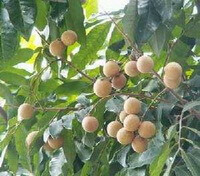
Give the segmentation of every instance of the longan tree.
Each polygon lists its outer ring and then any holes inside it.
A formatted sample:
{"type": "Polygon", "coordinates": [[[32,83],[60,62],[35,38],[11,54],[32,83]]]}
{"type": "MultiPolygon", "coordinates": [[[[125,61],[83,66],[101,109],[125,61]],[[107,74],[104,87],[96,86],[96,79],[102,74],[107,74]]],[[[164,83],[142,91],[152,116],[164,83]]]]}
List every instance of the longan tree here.
{"type": "Polygon", "coordinates": [[[107,12],[97,0],[1,0],[0,5],[0,154],[0,175],[69,176],[190,176],[199,176],[200,138],[200,87],[199,54],[200,4],[199,0],[130,0],[125,7],[117,11],[107,12]]]}

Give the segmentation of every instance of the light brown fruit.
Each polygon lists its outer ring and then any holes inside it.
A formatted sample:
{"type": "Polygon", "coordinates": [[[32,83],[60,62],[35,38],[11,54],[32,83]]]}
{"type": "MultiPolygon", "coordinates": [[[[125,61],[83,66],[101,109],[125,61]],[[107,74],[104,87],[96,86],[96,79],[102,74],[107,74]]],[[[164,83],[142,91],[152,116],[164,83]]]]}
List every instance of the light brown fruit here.
{"type": "Polygon", "coordinates": [[[34,139],[37,135],[39,131],[33,131],[29,133],[26,138],[26,142],[25,142],[27,147],[29,147],[32,143],[34,139]]]}
{"type": "Polygon", "coordinates": [[[169,79],[167,75],[164,75],[163,80],[163,81],[168,88],[175,89],[180,85],[182,78],[180,77],[176,79],[169,79]]]}
{"type": "Polygon", "coordinates": [[[156,128],[154,124],[152,122],[148,121],[143,121],[140,126],[138,132],[141,137],[146,139],[150,138],[154,136],[156,132],[156,128]]]}
{"type": "Polygon", "coordinates": [[[111,83],[112,81],[112,87],[116,89],[122,89],[126,84],[127,80],[125,76],[123,75],[125,74],[122,74],[118,75],[114,77],[113,76],[111,83]]]}
{"type": "Polygon", "coordinates": [[[50,147],[50,146],[47,141],[43,146],[43,149],[47,151],[52,152],[54,149],[50,147]]]}
{"type": "Polygon", "coordinates": [[[139,128],[140,122],[140,120],[138,116],[133,114],[131,114],[127,116],[124,120],[123,124],[125,129],[128,131],[134,132],[135,131],[139,128]]]}
{"type": "Polygon", "coordinates": [[[142,73],[147,73],[151,72],[154,66],[154,62],[152,58],[148,56],[144,56],[144,55],[140,57],[139,58],[137,62],[137,69],[142,73]]]}
{"type": "Polygon", "coordinates": [[[62,57],[66,48],[66,47],[63,43],[63,42],[57,39],[57,40],[54,41],[50,43],[49,48],[50,53],[54,56],[61,57],[62,57]]]}
{"type": "Polygon", "coordinates": [[[133,77],[137,76],[140,72],[139,72],[137,68],[136,61],[130,61],[126,63],[124,69],[125,72],[128,76],[133,77]]]}
{"type": "Polygon", "coordinates": [[[104,97],[108,96],[111,92],[112,90],[112,86],[109,80],[107,79],[99,79],[94,83],[93,88],[93,90],[95,94],[99,97],[104,97]]]}
{"type": "Polygon", "coordinates": [[[148,142],[146,139],[139,137],[141,136],[136,136],[132,142],[132,147],[135,152],[140,153],[141,153],[147,150],[148,142]]]}
{"type": "Polygon", "coordinates": [[[119,115],[119,118],[122,123],[123,123],[124,120],[128,114],[124,111],[121,111],[119,115]]]}
{"type": "Polygon", "coordinates": [[[127,99],[124,103],[124,111],[128,114],[138,114],[141,110],[141,103],[138,99],[131,97],[127,99]]]}
{"type": "Polygon", "coordinates": [[[118,130],[120,131],[117,132],[117,137],[116,135],[117,139],[117,141],[122,144],[125,145],[129,144],[133,141],[134,135],[135,134],[126,130],[124,129],[126,128],[122,128],[118,130]]]}
{"type": "Polygon", "coordinates": [[[113,121],[109,123],[107,127],[107,132],[109,136],[116,138],[117,133],[119,130],[120,129],[123,127],[121,123],[117,121],[113,121]]]}
{"type": "Polygon", "coordinates": [[[75,32],[71,30],[68,30],[64,32],[63,33],[61,36],[61,41],[67,46],[73,45],[76,41],[77,41],[78,37],[76,33],[77,32],[75,32]]]}
{"type": "Polygon", "coordinates": [[[95,117],[91,116],[86,116],[82,121],[82,126],[85,131],[91,133],[97,130],[99,126],[99,122],[98,121],[95,117]]]}
{"type": "Polygon", "coordinates": [[[49,146],[53,149],[58,149],[62,147],[64,142],[64,138],[63,137],[53,138],[50,137],[48,140],[48,142],[49,146]]]}
{"type": "Polygon", "coordinates": [[[164,71],[167,78],[169,79],[176,80],[181,77],[182,73],[182,69],[181,65],[175,62],[170,62],[172,63],[168,63],[164,68],[164,71]]]}
{"type": "Polygon", "coordinates": [[[104,65],[103,70],[103,72],[106,77],[111,77],[115,76],[119,74],[120,68],[118,64],[114,61],[109,61],[104,65]]]}
{"type": "Polygon", "coordinates": [[[30,104],[26,103],[22,104],[21,104],[18,109],[18,119],[20,120],[29,119],[33,116],[34,110],[34,109],[30,104]]]}

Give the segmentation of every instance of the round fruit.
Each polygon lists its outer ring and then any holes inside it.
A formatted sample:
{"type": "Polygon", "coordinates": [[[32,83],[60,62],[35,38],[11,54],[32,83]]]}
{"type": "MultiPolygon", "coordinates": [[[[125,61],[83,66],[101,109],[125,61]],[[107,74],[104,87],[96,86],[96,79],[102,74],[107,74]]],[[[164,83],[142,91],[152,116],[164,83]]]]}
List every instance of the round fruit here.
{"type": "Polygon", "coordinates": [[[175,89],[180,85],[181,81],[181,77],[180,77],[177,79],[169,79],[167,75],[164,75],[163,81],[168,88],[175,89]]]}
{"type": "Polygon", "coordinates": [[[31,118],[34,112],[34,108],[29,104],[25,103],[21,105],[20,105],[18,109],[18,117],[20,120],[27,119],[31,118]]]}
{"type": "Polygon", "coordinates": [[[93,88],[93,90],[95,94],[99,97],[104,97],[108,96],[111,92],[112,90],[112,86],[109,80],[107,79],[99,79],[94,83],[93,88]]]}
{"type": "Polygon", "coordinates": [[[26,145],[29,147],[33,141],[34,139],[37,135],[39,131],[33,131],[29,133],[26,138],[26,145]]]}
{"type": "Polygon", "coordinates": [[[128,114],[136,114],[140,112],[141,108],[141,103],[138,99],[131,97],[127,99],[124,103],[124,111],[128,114]]]}
{"type": "Polygon", "coordinates": [[[114,61],[109,61],[104,65],[103,70],[103,72],[106,77],[112,77],[117,75],[118,73],[119,75],[120,68],[118,64],[114,61]]]}
{"type": "Polygon", "coordinates": [[[136,136],[132,142],[132,147],[135,152],[140,153],[144,152],[147,148],[148,142],[146,139],[139,137],[141,136],[136,136]]]}
{"type": "Polygon", "coordinates": [[[154,66],[154,62],[151,57],[147,56],[144,56],[144,55],[140,57],[137,62],[137,69],[142,73],[147,73],[151,72],[154,66]]]}
{"type": "Polygon", "coordinates": [[[49,144],[48,143],[48,142],[43,145],[44,150],[49,151],[50,152],[54,150],[55,149],[51,148],[49,144]]]}
{"type": "Polygon", "coordinates": [[[49,146],[53,149],[58,149],[63,146],[64,140],[64,138],[63,137],[60,137],[56,138],[49,138],[48,141],[49,146]]]}
{"type": "Polygon", "coordinates": [[[82,126],[85,131],[91,133],[97,130],[99,126],[99,122],[98,121],[95,117],[91,116],[87,116],[83,119],[82,124],[82,126]]]}
{"type": "Polygon", "coordinates": [[[134,136],[134,133],[130,132],[126,130],[124,129],[126,128],[121,128],[117,133],[117,137],[116,135],[118,142],[124,145],[130,144],[133,140],[134,136]]]}
{"type": "Polygon", "coordinates": [[[109,136],[116,138],[117,133],[119,130],[120,129],[123,127],[121,123],[117,121],[113,121],[109,123],[107,127],[107,132],[109,136]]]}
{"type": "Polygon", "coordinates": [[[135,131],[139,128],[140,122],[140,120],[138,116],[133,114],[128,115],[126,118],[125,118],[123,123],[124,127],[127,131],[131,131],[131,132],[135,131]]]}
{"type": "Polygon", "coordinates": [[[133,77],[137,76],[139,73],[139,72],[137,68],[136,61],[130,61],[126,63],[124,69],[125,72],[128,76],[133,77]]]}
{"type": "Polygon", "coordinates": [[[61,36],[61,41],[67,46],[72,45],[76,42],[78,37],[76,33],[75,32],[71,30],[68,30],[64,32],[63,33],[61,36]]]}
{"type": "Polygon", "coordinates": [[[182,69],[181,65],[175,62],[170,62],[172,63],[168,63],[164,68],[165,75],[166,75],[168,79],[174,79],[172,80],[176,79],[175,80],[181,77],[182,73],[182,69]]]}
{"type": "Polygon", "coordinates": [[[148,121],[143,121],[145,122],[142,122],[139,128],[138,132],[141,137],[146,139],[150,138],[154,136],[156,132],[156,128],[154,124],[152,122],[148,121]]]}
{"type": "Polygon", "coordinates": [[[52,42],[51,43],[49,47],[49,49],[50,53],[54,56],[58,56],[59,57],[63,56],[63,54],[65,50],[66,47],[63,43],[63,42],[57,39],[58,40],[56,40],[52,42]]]}
{"type": "Polygon", "coordinates": [[[123,75],[125,74],[120,74],[120,75],[113,77],[112,82],[112,87],[116,89],[122,89],[126,84],[127,80],[125,76],[123,75]]]}
{"type": "Polygon", "coordinates": [[[119,115],[119,118],[122,123],[123,123],[124,120],[128,114],[124,111],[121,111],[119,115]]]}

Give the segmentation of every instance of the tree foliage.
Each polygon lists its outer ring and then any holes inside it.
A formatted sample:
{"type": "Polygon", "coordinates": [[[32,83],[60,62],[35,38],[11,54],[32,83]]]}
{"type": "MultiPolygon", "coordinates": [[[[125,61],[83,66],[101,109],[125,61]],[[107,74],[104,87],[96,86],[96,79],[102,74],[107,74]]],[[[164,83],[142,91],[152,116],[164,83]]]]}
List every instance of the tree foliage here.
{"type": "Polygon", "coordinates": [[[199,67],[200,39],[200,19],[199,15],[200,5],[199,0],[130,0],[125,8],[114,12],[105,12],[99,13],[98,0],[87,0],[84,4],[83,0],[62,0],[58,1],[32,0],[1,0],[0,5],[0,121],[0,175],[29,175],[44,176],[48,175],[101,176],[128,176],[132,175],[147,176],[198,176],[200,171],[199,163],[200,151],[200,103],[199,99],[200,91],[200,71],[199,67]],[[135,97],[142,101],[142,112],[138,115],[147,120],[153,121],[156,126],[156,134],[149,142],[147,150],[141,154],[135,153],[129,145],[125,146],[119,144],[114,138],[108,137],[106,130],[108,123],[119,118],[119,114],[122,110],[124,101],[129,96],[135,97]],[[93,92],[93,82],[96,78],[104,76],[102,66],[110,59],[117,61],[122,68],[132,55],[136,59],[144,53],[152,56],[155,64],[152,73],[140,74],[133,78],[129,78],[125,87],[120,90],[112,90],[111,94],[104,98],[98,98],[93,92]],[[79,40],[74,45],[66,47],[63,59],[53,57],[49,51],[49,44],[56,39],[61,37],[62,33],[67,30],[72,30],[76,32],[79,40]],[[163,76],[163,69],[166,64],[173,61],[178,62],[183,68],[183,80],[180,86],[174,90],[165,87],[162,80],[163,76]],[[17,112],[18,107],[25,102],[30,104],[35,108],[34,117],[28,120],[18,121],[17,112]],[[97,131],[93,133],[86,133],[81,126],[82,119],[89,114],[97,118],[99,125],[97,131]],[[54,138],[60,136],[64,139],[63,147],[52,152],[45,151],[43,145],[50,136],[54,138]],[[30,146],[26,145],[25,141],[28,134],[33,131],[39,131],[30,146]]]}

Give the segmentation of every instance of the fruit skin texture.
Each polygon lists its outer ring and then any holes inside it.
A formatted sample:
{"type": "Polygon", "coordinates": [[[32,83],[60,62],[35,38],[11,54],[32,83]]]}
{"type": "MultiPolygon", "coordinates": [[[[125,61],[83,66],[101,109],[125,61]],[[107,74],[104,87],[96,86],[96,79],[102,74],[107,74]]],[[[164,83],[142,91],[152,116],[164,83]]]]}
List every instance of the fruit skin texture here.
{"type": "Polygon", "coordinates": [[[138,114],[141,110],[141,103],[138,99],[131,97],[127,99],[124,103],[124,111],[128,114],[138,114]]]}
{"type": "Polygon", "coordinates": [[[164,71],[167,78],[169,79],[176,80],[181,77],[182,73],[182,69],[181,65],[175,62],[170,62],[172,63],[168,63],[164,68],[164,71]]]}
{"type": "Polygon", "coordinates": [[[127,131],[131,131],[131,132],[135,131],[139,128],[140,122],[140,120],[138,116],[133,114],[128,115],[126,118],[125,118],[123,123],[124,127],[127,131]]]}
{"type": "Polygon", "coordinates": [[[109,61],[104,65],[103,70],[103,72],[106,77],[111,77],[115,76],[119,74],[120,68],[118,64],[114,61],[109,61]]]}
{"type": "Polygon", "coordinates": [[[64,32],[63,33],[61,36],[61,41],[67,46],[73,45],[77,40],[78,38],[77,34],[73,31],[72,30],[68,30],[64,32]]]}
{"type": "Polygon", "coordinates": [[[139,58],[137,62],[137,69],[142,73],[147,73],[151,72],[154,66],[154,62],[152,58],[148,56],[144,56],[144,55],[140,57],[139,58]]]}
{"type": "Polygon", "coordinates": [[[124,120],[128,114],[124,111],[121,111],[119,115],[119,118],[122,123],[123,123],[124,120]]]}
{"type": "Polygon", "coordinates": [[[125,76],[123,75],[125,74],[120,74],[120,75],[113,77],[112,82],[112,87],[116,89],[122,89],[126,84],[127,80],[125,76]]]}
{"type": "Polygon", "coordinates": [[[143,121],[145,122],[142,122],[139,128],[138,132],[141,137],[146,139],[150,138],[154,136],[156,132],[156,128],[154,124],[152,122],[148,121],[143,121]]]}
{"type": "Polygon", "coordinates": [[[18,109],[18,119],[20,120],[29,119],[33,116],[34,110],[34,109],[30,104],[26,103],[22,104],[21,104],[18,109]]]}
{"type": "Polygon", "coordinates": [[[146,151],[148,144],[148,143],[147,139],[141,138],[140,136],[136,136],[132,142],[131,147],[132,145],[133,150],[138,153],[142,153],[142,152],[146,151]]]}
{"type": "Polygon", "coordinates": [[[169,79],[167,75],[164,75],[163,80],[163,81],[168,88],[175,89],[180,85],[182,79],[180,76],[178,79],[172,80],[174,79],[169,79]]]}
{"type": "Polygon", "coordinates": [[[133,133],[126,130],[124,129],[126,128],[121,128],[117,133],[117,141],[122,144],[125,145],[129,144],[133,141],[134,135],[133,133]]]}
{"type": "Polygon", "coordinates": [[[126,63],[124,69],[125,72],[128,76],[133,77],[137,76],[140,72],[139,72],[137,68],[136,61],[130,61],[126,63]]]}
{"type": "Polygon", "coordinates": [[[29,133],[26,138],[26,143],[27,147],[29,147],[38,133],[40,131],[33,131],[29,133]]]}
{"type": "Polygon", "coordinates": [[[123,127],[121,123],[117,121],[113,121],[109,123],[107,127],[107,132],[109,136],[116,138],[117,133],[119,130],[120,129],[123,127]]]}
{"type": "Polygon", "coordinates": [[[99,122],[98,121],[95,117],[91,116],[86,116],[82,121],[82,126],[85,131],[91,133],[97,130],[99,126],[99,122]]]}
{"type": "Polygon", "coordinates": [[[50,147],[51,146],[47,143],[49,142],[45,143],[43,146],[43,149],[47,151],[52,152],[54,149],[50,147]]]}
{"type": "Polygon", "coordinates": [[[112,91],[112,87],[110,81],[106,79],[99,79],[94,83],[93,88],[93,90],[95,94],[99,97],[104,97],[108,96],[111,92],[112,91]]]}
{"type": "Polygon", "coordinates": [[[66,47],[63,43],[63,42],[57,39],[57,40],[54,41],[50,43],[49,49],[50,53],[54,56],[62,57],[66,47]]]}
{"type": "Polygon", "coordinates": [[[48,140],[48,142],[49,146],[53,149],[58,149],[63,146],[64,140],[64,138],[62,137],[55,138],[55,139],[50,137],[48,140]]]}

